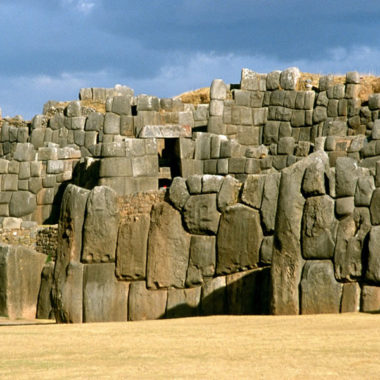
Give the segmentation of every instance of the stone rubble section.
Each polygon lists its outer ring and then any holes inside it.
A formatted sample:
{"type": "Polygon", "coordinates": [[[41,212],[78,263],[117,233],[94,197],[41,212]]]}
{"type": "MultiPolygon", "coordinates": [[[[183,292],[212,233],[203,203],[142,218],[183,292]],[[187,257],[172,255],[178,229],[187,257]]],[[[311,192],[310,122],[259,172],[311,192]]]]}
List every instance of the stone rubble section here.
{"type": "Polygon", "coordinates": [[[263,75],[243,68],[240,83],[228,85],[218,78],[211,83],[209,104],[185,104],[178,98],[163,99],[145,94],[135,95],[132,89],[119,85],[112,89],[92,88],[80,89],[79,101],[46,103],[42,114],[27,123],[21,117],[0,119],[0,314],[15,318],[37,314],[39,318],[53,318],[63,323],[137,320],[219,314],[302,314],[362,311],[371,312],[380,311],[380,231],[380,94],[372,94],[366,102],[360,99],[360,74],[348,72],[344,83],[329,75],[320,77],[318,87],[314,87],[293,67],[263,75]],[[21,293],[30,284],[26,297],[14,296],[21,293]],[[33,270],[24,271],[25,264],[33,270]]]}

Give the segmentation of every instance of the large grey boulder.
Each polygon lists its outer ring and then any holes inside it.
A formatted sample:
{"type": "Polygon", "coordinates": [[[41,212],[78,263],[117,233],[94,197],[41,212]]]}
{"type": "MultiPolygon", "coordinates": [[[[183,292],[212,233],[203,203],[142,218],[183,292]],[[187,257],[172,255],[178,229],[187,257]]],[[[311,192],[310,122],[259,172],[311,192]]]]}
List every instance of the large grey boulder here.
{"type": "Polygon", "coordinates": [[[374,190],[371,201],[370,205],[371,221],[373,225],[380,225],[380,188],[378,188],[374,190]]]}
{"type": "Polygon", "coordinates": [[[369,236],[369,248],[368,267],[366,273],[366,279],[374,283],[380,283],[380,226],[374,226],[371,230],[369,236]]]}
{"type": "Polygon", "coordinates": [[[242,195],[242,201],[246,204],[257,209],[260,209],[262,202],[262,197],[265,180],[265,175],[249,175],[244,183],[242,195]]]}
{"type": "Polygon", "coordinates": [[[303,217],[302,230],[302,247],[303,257],[306,259],[323,259],[332,258],[334,253],[335,228],[336,224],[334,210],[334,200],[328,196],[316,196],[307,199],[305,204],[303,217]]]}
{"type": "Polygon", "coordinates": [[[223,274],[232,273],[241,270],[245,270],[256,267],[258,263],[261,244],[263,237],[260,221],[259,212],[241,204],[237,204],[226,209],[222,216],[217,237],[217,261],[216,274],[223,274]]]}
{"type": "MultiPolygon", "coordinates": [[[[79,263],[81,257],[83,228],[86,205],[90,191],[70,184],[66,189],[63,195],[58,228],[57,247],[57,256],[54,274],[53,299],[55,309],[56,319],[61,322],[73,320],[80,323],[83,318],[76,313],[74,318],[70,307],[66,310],[62,308],[67,306],[67,299],[63,298],[68,294],[67,290],[76,284],[81,287],[79,279],[81,267],[72,266],[69,273],[69,267],[70,263],[79,263]],[[71,284],[66,284],[67,281],[71,281],[71,284]]],[[[76,290],[82,292],[81,288],[76,290]]]]}
{"type": "Polygon", "coordinates": [[[105,264],[86,264],[84,267],[83,292],[83,322],[100,322],[123,321],[127,321],[128,317],[128,301],[129,283],[117,280],[115,276],[115,266],[112,262],[105,264]]]}
{"type": "Polygon", "coordinates": [[[186,285],[191,287],[192,286],[201,285],[204,281],[204,277],[211,277],[215,274],[216,260],[216,254],[215,250],[216,240],[215,236],[191,235],[190,252],[189,264],[186,278],[186,285]]]}
{"type": "Polygon", "coordinates": [[[355,282],[351,283],[344,283],[343,285],[343,289],[341,305],[341,313],[352,312],[358,312],[360,309],[360,297],[361,289],[359,283],[355,282]]]}
{"type": "Polygon", "coordinates": [[[233,177],[228,174],[224,179],[219,192],[217,198],[218,207],[219,211],[223,211],[227,207],[237,203],[239,193],[241,186],[240,182],[233,177]]]}
{"type": "Polygon", "coordinates": [[[175,177],[169,189],[169,198],[176,209],[181,210],[190,196],[190,195],[187,188],[186,181],[184,178],[180,177],[175,177]]]}
{"type": "Polygon", "coordinates": [[[340,308],[343,284],[336,281],[334,274],[334,270],[332,262],[328,260],[321,261],[317,260],[315,261],[307,261],[304,267],[300,289],[301,287],[301,314],[308,314],[331,313],[339,313],[340,308]]]}
{"type": "Polygon", "coordinates": [[[113,262],[115,261],[116,244],[117,240],[119,218],[116,192],[110,188],[105,186],[96,186],[91,192],[88,198],[85,221],[84,223],[83,244],[82,261],[86,263],[113,262]]]}
{"type": "Polygon", "coordinates": [[[41,282],[41,275],[46,259],[46,255],[36,252],[31,249],[21,246],[13,246],[2,244],[0,247],[0,316],[4,316],[10,319],[17,319],[19,318],[32,319],[36,318],[38,296],[41,282]]]}
{"type": "Polygon", "coordinates": [[[325,183],[325,179],[326,163],[321,160],[316,160],[315,163],[306,169],[304,178],[303,183],[302,189],[305,194],[309,196],[314,195],[324,195],[326,192],[325,183]]]}
{"type": "Polygon", "coordinates": [[[185,225],[190,233],[195,234],[216,234],[218,230],[220,215],[217,208],[216,194],[202,194],[200,195],[192,195],[187,201],[185,205],[183,214],[185,225]]]}
{"type": "Polygon", "coordinates": [[[283,170],[281,178],[276,222],[271,275],[273,292],[272,290],[271,311],[274,314],[299,314],[299,285],[301,278],[303,263],[303,259],[301,253],[301,228],[304,204],[305,200],[302,195],[301,188],[304,175],[306,168],[319,160],[327,161],[328,157],[326,153],[322,151],[317,151],[306,158],[283,170]]]}
{"type": "Polygon", "coordinates": [[[16,217],[20,217],[28,215],[32,213],[35,209],[37,205],[36,199],[36,195],[31,193],[28,191],[18,191],[13,193],[10,201],[9,208],[9,212],[10,216],[16,217]]]}
{"type": "Polygon", "coordinates": [[[200,286],[188,289],[172,289],[168,290],[167,299],[166,314],[166,318],[181,318],[199,315],[199,308],[201,297],[201,288],[200,286]]]}
{"type": "Polygon", "coordinates": [[[54,270],[54,261],[50,261],[44,265],[41,275],[41,283],[38,297],[37,312],[36,318],[40,319],[53,319],[54,317],[52,299],[53,276],[54,270]]]}
{"type": "Polygon", "coordinates": [[[295,90],[297,85],[298,79],[299,79],[301,74],[300,73],[299,69],[295,67],[291,67],[281,72],[280,77],[280,83],[281,87],[285,90],[295,90]]]}
{"type": "Polygon", "coordinates": [[[365,248],[365,242],[367,235],[371,228],[369,213],[368,208],[357,208],[352,216],[345,217],[339,222],[334,257],[335,275],[338,280],[348,281],[352,281],[362,276],[363,265],[362,261],[363,251],[365,248]]]}
{"type": "Polygon", "coordinates": [[[275,227],[275,223],[277,210],[277,206],[279,190],[281,175],[280,173],[272,173],[265,176],[265,181],[263,191],[261,207],[261,214],[264,230],[268,233],[273,231],[275,227]]]}
{"type": "Polygon", "coordinates": [[[54,310],[57,323],[83,323],[83,276],[84,264],[72,262],[66,267],[64,272],[61,272],[57,282],[55,273],[55,281],[53,291],[54,310]]]}
{"type": "Polygon", "coordinates": [[[150,216],[147,214],[140,214],[129,217],[120,227],[118,234],[117,250],[116,255],[116,273],[119,278],[130,280],[140,280],[145,279],[146,275],[147,246],[150,221],[150,216]]]}
{"type": "Polygon", "coordinates": [[[336,197],[355,196],[356,185],[359,173],[358,165],[356,161],[352,158],[348,157],[339,157],[336,161],[336,197]]]}
{"type": "Polygon", "coordinates": [[[184,288],[189,259],[190,235],[183,229],[182,225],[181,214],[166,202],[162,202],[153,206],[149,233],[147,267],[147,286],[150,288],[167,288],[171,287],[180,288],[184,288]]]}
{"type": "Polygon", "coordinates": [[[370,176],[364,176],[366,177],[362,177],[358,178],[357,185],[355,193],[355,206],[370,206],[372,195],[372,194],[375,189],[374,177],[370,176]]]}
{"type": "Polygon", "coordinates": [[[128,310],[128,319],[132,321],[143,320],[150,320],[163,318],[165,315],[167,300],[167,290],[147,290],[145,281],[137,281],[131,283],[129,291],[128,310]]]}
{"type": "Polygon", "coordinates": [[[365,285],[362,287],[361,302],[361,311],[364,312],[379,312],[380,310],[380,286],[365,285]]]}

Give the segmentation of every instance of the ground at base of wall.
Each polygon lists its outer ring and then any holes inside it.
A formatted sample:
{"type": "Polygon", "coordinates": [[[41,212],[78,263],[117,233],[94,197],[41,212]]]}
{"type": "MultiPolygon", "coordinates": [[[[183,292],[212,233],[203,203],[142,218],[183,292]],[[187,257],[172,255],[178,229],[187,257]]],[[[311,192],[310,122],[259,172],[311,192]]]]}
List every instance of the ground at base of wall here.
{"type": "Polygon", "coordinates": [[[0,377],[25,378],[92,378],[96,376],[115,378],[152,378],[156,379],[179,378],[185,379],[210,378],[226,379],[239,378],[377,378],[380,371],[380,365],[377,359],[380,348],[378,315],[356,313],[341,315],[295,316],[278,317],[272,316],[225,316],[137,322],[77,325],[31,326],[14,326],[2,327],[2,344],[0,348],[0,377]]]}

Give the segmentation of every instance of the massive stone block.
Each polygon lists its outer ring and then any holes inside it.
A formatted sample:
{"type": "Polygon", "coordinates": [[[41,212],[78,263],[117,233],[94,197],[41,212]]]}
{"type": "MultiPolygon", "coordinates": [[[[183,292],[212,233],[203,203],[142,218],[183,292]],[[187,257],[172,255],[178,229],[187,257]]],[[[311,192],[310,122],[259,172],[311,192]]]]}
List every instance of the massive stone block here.
{"type": "Polygon", "coordinates": [[[338,280],[352,281],[362,276],[363,266],[362,260],[366,242],[367,235],[371,228],[369,212],[367,208],[357,208],[352,216],[346,217],[339,222],[334,257],[335,275],[338,280]]]}
{"type": "Polygon", "coordinates": [[[132,321],[141,320],[149,320],[163,318],[165,314],[167,301],[167,290],[147,290],[145,281],[138,281],[130,283],[128,307],[128,319],[132,321]]]}
{"type": "Polygon", "coordinates": [[[50,319],[54,318],[52,299],[53,276],[54,270],[54,261],[49,261],[51,262],[46,263],[42,270],[41,279],[41,283],[38,297],[37,312],[37,319],[50,319]]]}
{"type": "Polygon", "coordinates": [[[360,297],[361,291],[360,287],[358,283],[354,282],[355,283],[347,283],[343,284],[343,289],[341,305],[341,311],[342,313],[349,312],[358,312],[360,309],[360,297]]]}
{"type": "Polygon", "coordinates": [[[308,157],[283,170],[281,179],[276,222],[271,276],[273,290],[271,304],[271,312],[274,314],[299,314],[299,285],[301,278],[303,263],[301,252],[301,226],[303,211],[305,200],[301,194],[301,187],[305,169],[317,161],[321,160],[326,163],[328,159],[327,153],[321,151],[317,151],[308,157]]]}
{"type": "Polygon", "coordinates": [[[152,210],[148,244],[147,279],[147,286],[150,288],[163,288],[168,287],[183,288],[185,284],[186,275],[189,259],[190,235],[186,233],[182,226],[181,214],[177,211],[166,202],[162,202],[155,205],[152,210]]]}
{"type": "Polygon", "coordinates": [[[336,224],[334,212],[334,200],[328,196],[319,196],[317,197],[312,197],[307,199],[304,209],[302,228],[302,247],[303,257],[306,259],[323,259],[332,258],[334,253],[335,230],[336,224]]]}
{"type": "Polygon", "coordinates": [[[369,248],[368,267],[366,273],[366,279],[372,282],[380,283],[380,226],[373,226],[369,234],[369,248]]]}
{"type": "Polygon", "coordinates": [[[116,273],[118,277],[127,279],[128,280],[138,280],[145,279],[146,275],[147,246],[150,221],[150,216],[147,214],[140,214],[130,218],[121,225],[119,229],[117,246],[116,261],[116,273]]]}
{"type": "Polygon", "coordinates": [[[53,291],[53,295],[55,318],[58,323],[83,323],[83,273],[84,265],[80,263],[70,263],[60,275],[57,282],[55,274],[55,279],[53,291]]]}
{"type": "Polygon", "coordinates": [[[269,314],[270,292],[270,268],[261,268],[232,274],[226,276],[227,301],[229,314],[239,315],[260,314],[269,314]]]}
{"type": "Polygon", "coordinates": [[[244,184],[242,195],[242,201],[248,205],[257,209],[260,209],[262,202],[262,197],[265,180],[265,176],[261,175],[249,175],[244,184]]]}
{"type": "Polygon", "coordinates": [[[339,313],[340,308],[343,284],[337,282],[334,276],[334,270],[332,262],[328,260],[317,260],[315,261],[307,261],[304,267],[301,284],[301,314],[308,314],[331,313],[339,313]]]}
{"type": "Polygon", "coordinates": [[[357,163],[354,159],[347,157],[339,157],[336,162],[336,196],[339,197],[350,196],[354,196],[355,192],[358,175],[358,167],[357,163]]]}
{"type": "MultiPolygon", "coordinates": [[[[69,277],[68,268],[70,263],[79,263],[82,249],[82,237],[85,211],[88,197],[91,191],[80,188],[74,185],[69,185],[66,189],[63,196],[59,221],[58,232],[58,239],[56,264],[54,273],[53,300],[56,309],[59,309],[56,313],[57,320],[63,322],[67,321],[66,319],[72,320],[71,316],[72,314],[71,310],[67,311],[61,309],[65,305],[67,300],[62,298],[67,294],[67,289],[74,284],[66,284],[67,280],[73,281],[73,275],[77,276],[76,266],[72,268],[69,277]]],[[[82,319],[80,312],[80,317],[76,313],[74,320],[79,323],[82,319]]],[[[81,289],[77,290],[81,292],[81,289]]]]}
{"type": "Polygon", "coordinates": [[[211,277],[215,274],[216,258],[215,248],[216,242],[216,238],[213,236],[208,236],[194,235],[191,237],[190,252],[190,256],[186,279],[186,285],[188,286],[201,285],[204,281],[204,277],[211,277]]]}
{"type": "Polygon", "coordinates": [[[241,204],[237,204],[226,209],[222,216],[217,237],[217,264],[216,273],[221,274],[232,273],[240,270],[244,270],[255,267],[259,261],[259,256],[260,248],[263,237],[260,221],[259,212],[241,204]]]}
{"type": "Polygon", "coordinates": [[[201,195],[196,195],[190,196],[185,205],[183,215],[185,224],[189,232],[193,234],[216,234],[218,230],[220,214],[217,210],[216,194],[203,194],[201,195]]]}
{"type": "Polygon", "coordinates": [[[362,287],[361,302],[361,311],[364,312],[379,312],[380,310],[380,287],[376,286],[365,285],[362,287]]]}
{"type": "Polygon", "coordinates": [[[167,298],[166,317],[169,318],[181,318],[186,317],[195,316],[199,315],[199,308],[201,297],[201,287],[196,287],[189,289],[172,289],[168,290],[167,298]]]}
{"type": "Polygon", "coordinates": [[[37,205],[36,199],[35,195],[27,191],[18,191],[13,193],[9,206],[9,210],[10,216],[19,217],[25,216],[31,214],[35,209],[37,205]]]}
{"type": "Polygon", "coordinates": [[[88,198],[86,216],[84,223],[83,244],[82,261],[86,263],[99,262],[111,262],[115,261],[115,255],[118,229],[119,217],[118,213],[116,195],[115,191],[108,187],[104,186],[96,186],[91,192],[88,198]]]}
{"type": "Polygon", "coordinates": [[[277,208],[280,181],[281,177],[281,173],[273,173],[266,175],[265,180],[262,199],[261,208],[261,215],[263,224],[265,231],[269,233],[274,230],[277,208]]]}
{"type": "Polygon", "coordinates": [[[115,274],[115,266],[112,262],[107,264],[88,264],[84,266],[83,293],[83,322],[100,322],[123,321],[127,321],[128,317],[128,299],[129,283],[116,280],[115,274]]]}
{"type": "Polygon", "coordinates": [[[46,255],[41,254],[25,247],[19,246],[0,245],[0,315],[8,317],[11,319],[21,318],[32,319],[36,317],[38,296],[41,282],[41,275],[46,259],[46,255]]]}

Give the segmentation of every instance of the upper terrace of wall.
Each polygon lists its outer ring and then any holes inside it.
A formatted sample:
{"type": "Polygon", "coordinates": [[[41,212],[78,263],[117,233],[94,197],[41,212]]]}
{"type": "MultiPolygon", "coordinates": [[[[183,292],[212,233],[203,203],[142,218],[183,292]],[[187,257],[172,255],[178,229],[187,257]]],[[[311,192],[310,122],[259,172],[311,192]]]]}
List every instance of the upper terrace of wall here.
{"type": "Polygon", "coordinates": [[[331,166],[335,166],[336,158],[344,156],[355,158],[361,165],[374,168],[380,152],[379,137],[379,124],[380,94],[372,94],[366,101],[361,95],[363,80],[357,72],[347,73],[346,77],[323,76],[316,82],[313,76],[299,73],[298,69],[292,68],[279,72],[259,74],[243,68],[241,83],[228,85],[221,80],[214,80],[211,86],[209,104],[185,104],[180,98],[164,99],[146,95],[135,96],[130,88],[121,85],[111,89],[93,88],[80,90],[80,101],[62,103],[50,101],[45,104],[43,114],[35,116],[30,123],[17,119],[3,119],[0,137],[0,217],[13,216],[40,222],[56,222],[64,187],[71,182],[90,189],[98,184],[111,186],[120,195],[149,190],[155,190],[161,185],[168,184],[176,176],[188,177],[194,174],[208,174],[231,175],[242,181],[249,175],[279,170],[291,165],[319,148],[328,151],[331,166]]]}

